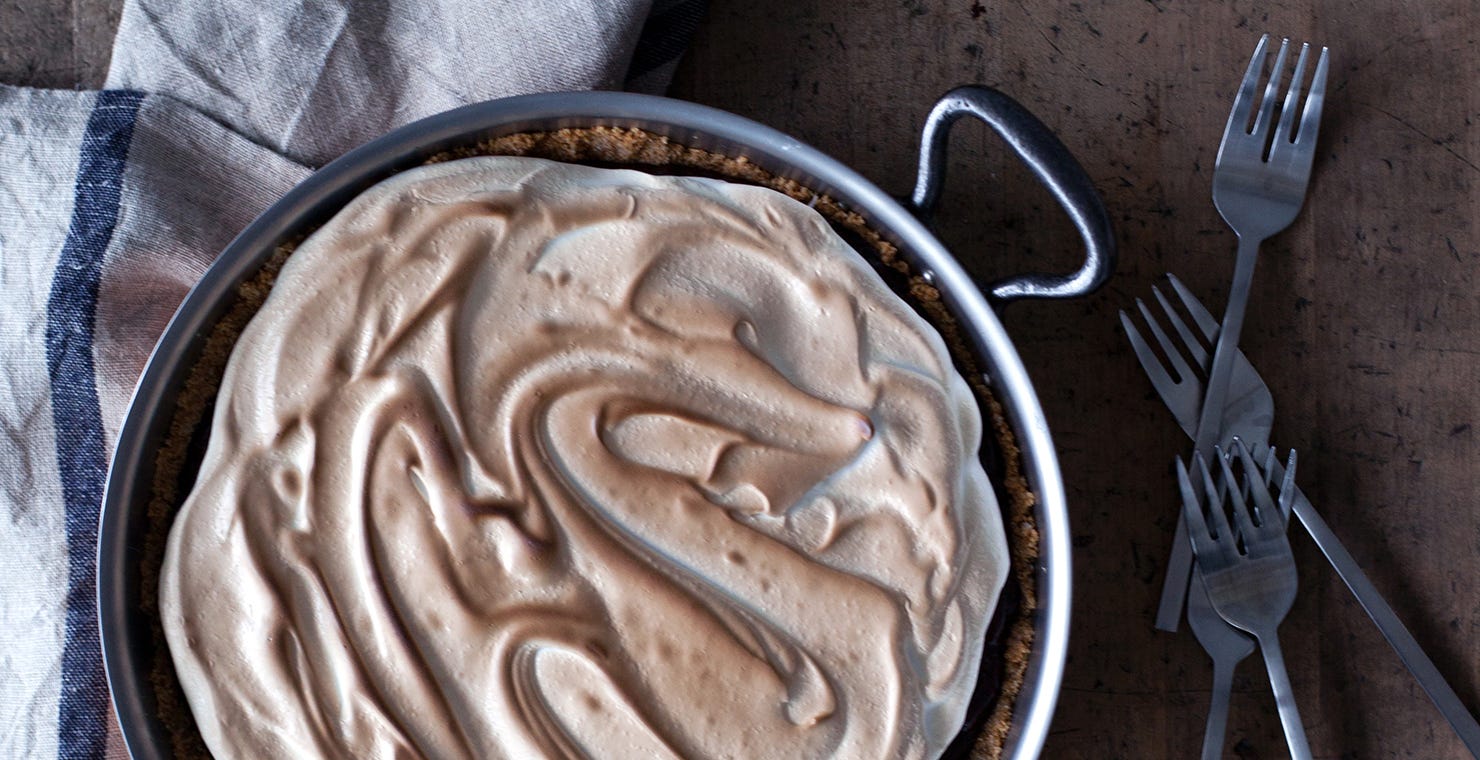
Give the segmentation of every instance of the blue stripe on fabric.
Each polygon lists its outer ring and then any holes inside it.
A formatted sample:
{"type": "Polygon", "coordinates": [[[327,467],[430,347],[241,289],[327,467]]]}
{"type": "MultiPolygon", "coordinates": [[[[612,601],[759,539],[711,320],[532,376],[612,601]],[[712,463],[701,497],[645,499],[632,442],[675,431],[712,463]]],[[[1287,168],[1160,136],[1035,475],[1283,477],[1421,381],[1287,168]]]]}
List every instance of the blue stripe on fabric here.
{"type": "Polygon", "coordinates": [[[105,472],[106,450],[94,372],[93,348],[97,298],[104,255],[113,235],[119,211],[124,166],[143,93],[131,91],[100,91],[82,137],[70,226],[57,263],[47,304],[46,346],[58,464],[63,489],[68,576],[59,719],[59,756],[66,759],[103,758],[106,744],[108,694],[101,661],[96,604],[96,545],[105,472]]]}

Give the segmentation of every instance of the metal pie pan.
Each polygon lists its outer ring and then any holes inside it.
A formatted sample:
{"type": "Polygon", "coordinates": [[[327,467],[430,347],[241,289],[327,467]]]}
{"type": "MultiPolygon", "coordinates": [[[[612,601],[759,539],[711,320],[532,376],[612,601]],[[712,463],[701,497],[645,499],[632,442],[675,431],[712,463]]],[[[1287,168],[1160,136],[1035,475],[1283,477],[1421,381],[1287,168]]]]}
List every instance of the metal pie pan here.
{"type": "Polygon", "coordinates": [[[870,227],[898,246],[902,257],[941,291],[942,300],[961,325],[1016,435],[1023,470],[1036,499],[1035,515],[1040,538],[1032,651],[1003,757],[1036,758],[1045,739],[1059,691],[1065,659],[1070,613],[1070,546],[1065,491],[1049,431],[1034,388],[1015,349],[985,296],[920,219],[938,194],[947,128],[959,115],[976,115],[998,131],[1062,202],[1087,243],[1084,268],[1068,276],[1020,275],[989,288],[994,304],[1022,297],[1071,297],[1092,291],[1107,277],[1114,258],[1107,217],[1081,169],[1045,128],[1006,96],[983,87],[963,87],[948,93],[937,105],[925,127],[919,180],[912,201],[897,201],[845,165],[777,130],[720,110],[666,98],[613,92],[556,93],[515,97],[469,105],[407,125],[344,155],[307,179],[266,210],[227,247],[186,297],[153,351],[127,413],[107,482],[100,533],[98,587],[102,649],[113,703],[131,756],[141,759],[170,757],[171,746],[159,717],[153,714],[153,639],[142,609],[141,548],[156,452],[165,435],[186,370],[242,282],[254,275],[278,246],[328,218],[366,188],[437,153],[508,134],[596,126],[638,128],[685,145],[740,159],[826,194],[864,217],[870,227]]]}

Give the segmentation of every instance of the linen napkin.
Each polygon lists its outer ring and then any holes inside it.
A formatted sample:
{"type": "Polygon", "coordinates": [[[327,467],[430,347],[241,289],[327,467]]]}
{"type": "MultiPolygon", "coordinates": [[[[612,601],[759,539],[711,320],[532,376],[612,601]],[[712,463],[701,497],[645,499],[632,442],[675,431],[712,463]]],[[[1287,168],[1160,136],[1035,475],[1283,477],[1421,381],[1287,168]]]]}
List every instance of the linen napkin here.
{"type": "Polygon", "coordinates": [[[0,756],[20,758],[125,757],[102,671],[97,627],[95,549],[106,468],[132,389],[151,348],[181,299],[219,251],[258,213],[322,164],[391,128],[458,105],[522,93],[593,88],[662,91],[705,8],[703,0],[283,0],[275,3],[126,0],[104,91],[88,92],[0,87],[0,582],[0,756]]]}

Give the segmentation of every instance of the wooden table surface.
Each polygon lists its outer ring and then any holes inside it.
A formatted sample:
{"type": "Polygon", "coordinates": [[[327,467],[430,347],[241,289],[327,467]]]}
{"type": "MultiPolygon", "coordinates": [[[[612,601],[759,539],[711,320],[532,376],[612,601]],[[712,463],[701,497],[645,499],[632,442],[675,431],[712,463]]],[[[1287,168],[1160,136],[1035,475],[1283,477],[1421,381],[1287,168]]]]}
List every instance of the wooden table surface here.
{"type": "MultiPolygon", "coordinates": [[[[799,136],[896,193],[911,187],[919,124],[935,98],[957,83],[989,83],[1019,98],[1060,134],[1101,188],[1118,230],[1121,265],[1106,289],[1083,301],[1015,304],[1004,315],[1047,409],[1070,492],[1075,571],[1074,616],[1068,670],[1046,757],[1147,758],[1196,756],[1208,694],[1211,667],[1190,633],[1158,634],[1150,626],[1176,514],[1169,464],[1186,442],[1141,375],[1114,316],[1172,270],[1216,310],[1221,310],[1235,242],[1210,203],[1211,170],[1232,94],[1259,32],[1282,34],[1331,46],[1334,60],[1315,178],[1299,221],[1263,248],[1242,345],[1271,388],[1279,410],[1274,442],[1300,450],[1300,484],[1471,708],[1480,707],[1480,497],[1474,473],[1480,462],[1480,288],[1480,2],[1457,0],[1416,3],[1346,0],[1020,3],[983,0],[712,0],[711,8],[672,94],[738,112],[799,136]]],[[[1462,747],[1307,538],[1298,537],[1301,594],[1282,631],[1296,693],[1318,758],[1463,758],[1462,747]]],[[[940,235],[982,280],[1027,268],[1066,269],[1074,266],[1078,240],[1050,199],[981,127],[962,122],[951,139],[950,180],[939,216],[940,235]]],[[[97,87],[105,74],[119,0],[0,0],[0,82],[32,86],[97,87]]],[[[1244,759],[1285,756],[1274,704],[1262,669],[1251,659],[1238,671],[1228,753],[1244,759]]]]}

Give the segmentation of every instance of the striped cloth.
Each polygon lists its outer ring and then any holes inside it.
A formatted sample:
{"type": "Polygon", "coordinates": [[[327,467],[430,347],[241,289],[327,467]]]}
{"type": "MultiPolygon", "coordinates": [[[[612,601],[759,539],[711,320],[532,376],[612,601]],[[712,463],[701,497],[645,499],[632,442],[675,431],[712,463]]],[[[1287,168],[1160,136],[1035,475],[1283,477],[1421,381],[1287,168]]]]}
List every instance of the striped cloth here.
{"type": "Polygon", "coordinates": [[[100,658],[95,597],[95,551],[100,502],[111,451],[136,379],[156,338],[183,296],[225,244],[257,214],[316,167],[390,128],[457,105],[526,92],[617,87],[661,92],[703,11],[704,0],[284,0],[277,3],[126,0],[105,90],[96,92],[40,90],[0,86],[0,384],[0,668],[0,758],[92,758],[125,756],[109,701],[100,658]]]}

